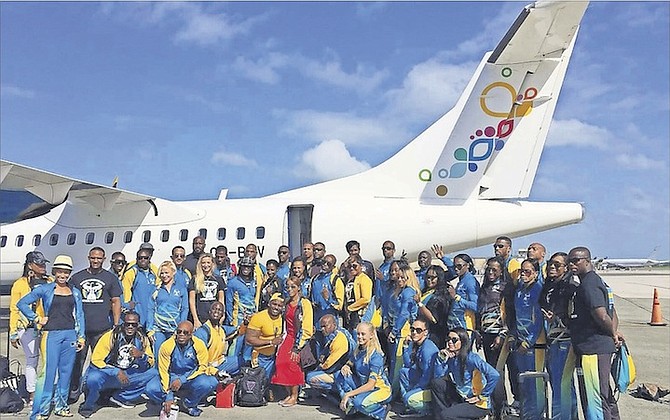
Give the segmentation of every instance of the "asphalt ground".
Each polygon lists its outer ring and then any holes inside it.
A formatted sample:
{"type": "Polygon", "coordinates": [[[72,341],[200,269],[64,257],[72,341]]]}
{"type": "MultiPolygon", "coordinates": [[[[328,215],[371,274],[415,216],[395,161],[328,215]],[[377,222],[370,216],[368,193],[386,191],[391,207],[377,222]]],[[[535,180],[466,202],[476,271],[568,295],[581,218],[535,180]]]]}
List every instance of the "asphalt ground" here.
{"type": "MultiPolygon", "coordinates": [[[[637,371],[637,378],[631,389],[640,383],[652,383],[670,389],[670,326],[650,326],[654,287],[658,291],[665,322],[670,322],[670,271],[666,270],[650,270],[601,273],[606,282],[612,287],[615,295],[615,302],[620,321],[620,330],[624,335],[634,359],[637,371]]],[[[204,407],[201,419],[218,419],[222,417],[229,417],[239,419],[332,419],[341,418],[343,414],[334,403],[319,397],[308,399],[296,406],[289,408],[284,408],[275,403],[269,403],[266,407],[252,408],[237,407],[229,409],[217,409],[212,406],[204,407]]],[[[670,418],[670,397],[661,402],[653,402],[635,398],[628,394],[620,395],[618,403],[622,419],[646,419],[650,420],[670,418]]],[[[102,407],[91,418],[95,419],[134,418],[158,418],[159,407],[142,403],[134,408],[102,407]]],[[[7,354],[7,318],[9,299],[6,295],[0,298],[0,354],[7,354]]],[[[27,418],[28,408],[14,415],[8,414],[1,414],[0,419],[27,418]]],[[[10,359],[24,360],[22,351],[10,347],[10,359]]],[[[70,406],[74,414],[83,398],[79,402],[70,406]]],[[[179,413],[179,419],[190,418],[186,413],[179,413]]],[[[396,418],[395,411],[391,410],[390,419],[396,418]]],[[[80,417],[75,413],[75,419],[80,417]]],[[[394,409],[401,408],[394,405],[394,409]]]]}

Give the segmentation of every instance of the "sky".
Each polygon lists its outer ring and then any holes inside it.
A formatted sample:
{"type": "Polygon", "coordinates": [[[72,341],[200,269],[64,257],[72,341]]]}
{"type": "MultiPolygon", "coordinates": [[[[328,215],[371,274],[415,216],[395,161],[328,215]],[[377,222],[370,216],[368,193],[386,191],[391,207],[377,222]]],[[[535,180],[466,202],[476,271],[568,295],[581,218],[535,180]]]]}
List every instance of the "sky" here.
{"type": "MultiPolygon", "coordinates": [[[[229,188],[229,198],[258,197],[358,172],[382,163],[453,106],[485,52],[493,49],[526,2],[264,2],[200,3],[4,2],[0,6],[0,156],[4,159],[87,181],[109,185],[117,175],[120,188],[174,200],[216,199],[221,188],[229,188]]],[[[581,202],[587,210],[582,223],[514,240],[514,249],[525,248],[532,240],[544,243],[550,252],[586,244],[595,256],[646,257],[656,248],[655,258],[670,258],[670,28],[668,2],[592,2],[586,12],[529,200],[581,202]]],[[[491,247],[469,250],[474,255],[492,255],[491,247]]]]}

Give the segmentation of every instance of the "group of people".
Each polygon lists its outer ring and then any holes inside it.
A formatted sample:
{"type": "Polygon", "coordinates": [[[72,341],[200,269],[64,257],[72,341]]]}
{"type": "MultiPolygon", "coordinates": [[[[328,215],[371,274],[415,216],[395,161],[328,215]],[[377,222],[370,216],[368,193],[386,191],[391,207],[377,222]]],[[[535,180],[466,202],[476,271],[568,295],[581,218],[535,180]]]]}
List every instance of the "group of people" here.
{"type": "Polygon", "coordinates": [[[545,408],[543,390],[531,381],[519,382],[520,372],[547,370],[552,388],[552,419],[578,419],[574,372],[579,372],[579,394],[586,419],[618,419],[618,411],[609,382],[611,356],[622,339],[610,289],[594,271],[589,250],[583,247],[553,254],[547,261],[545,246],[533,242],[521,263],[511,255],[512,240],[500,236],[493,245],[495,255],[487,260],[481,283],[473,260],[467,253],[448,257],[437,244],[417,255],[418,270],[413,270],[404,255],[397,259],[395,243],[386,240],[381,247],[382,263],[377,267],[361,256],[360,244],[354,240],[346,243],[347,258],[340,264],[321,242],[303,244],[301,255],[291,258],[288,246],[279,246],[276,259],[259,262],[257,246],[249,243],[242,258],[233,265],[223,244],[205,253],[205,237],[193,239],[193,251],[187,255],[182,245],[172,248],[171,259],[154,266],[152,244],[143,243],[130,263],[122,252],[112,253],[109,270],[102,268],[106,253],[100,246],[89,250],[89,267],[72,275],[72,258],[60,254],[51,265],[53,277],[46,275],[47,260],[38,250],[27,254],[23,275],[12,287],[10,307],[10,337],[13,347],[22,346],[26,357],[26,378],[32,404],[31,419],[46,419],[52,411],[58,416],[71,417],[69,404],[85,395],[78,413],[89,418],[105,400],[120,407],[132,407],[143,397],[160,405],[167,415],[179,400],[180,411],[198,417],[201,404],[225,378],[238,374],[243,366],[263,369],[270,383],[286,390],[283,400],[270,391],[267,397],[285,407],[295,406],[303,393],[336,400],[345,414],[357,413],[384,420],[394,400],[402,404],[401,416],[446,419],[517,416],[537,420],[545,408]],[[505,371],[508,375],[513,402],[506,397],[505,371]],[[83,372],[89,348],[91,352],[89,368],[83,372]]]}

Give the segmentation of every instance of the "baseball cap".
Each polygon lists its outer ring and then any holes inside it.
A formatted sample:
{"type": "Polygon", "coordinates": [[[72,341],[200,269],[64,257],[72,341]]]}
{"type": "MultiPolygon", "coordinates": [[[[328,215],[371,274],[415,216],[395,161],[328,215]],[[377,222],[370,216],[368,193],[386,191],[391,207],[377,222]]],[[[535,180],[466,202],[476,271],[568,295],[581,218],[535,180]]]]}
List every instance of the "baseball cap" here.
{"type": "Polygon", "coordinates": [[[246,257],[241,258],[238,263],[239,266],[248,266],[252,267],[256,264],[255,263],[254,259],[244,256],[246,257]]]}
{"type": "Polygon", "coordinates": [[[139,250],[149,250],[153,252],[154,250],[154,248],[152,244],[148,242],[145,242],[140,245],[139,250]]]}
{"type": "Polygon", "coordinates": [[[49,262],[40,251],[32,251],[26,254],[26,263],[31,263],[42,266],[47,265],[45,264],[49,262]]]}
{"type": "Polygon", "coordinates": [[[284,299],[281,293],[275,293],[271,296],[270,301],[277,300],[282,300],[284,299]]]}
{"type": "Polygon", "coordinates": [[[52,265],[52,269],[64,269],[72,271],[73,267],[73,263],[71,257],[66,255],[58,255],[55,259],[52,265]]]}

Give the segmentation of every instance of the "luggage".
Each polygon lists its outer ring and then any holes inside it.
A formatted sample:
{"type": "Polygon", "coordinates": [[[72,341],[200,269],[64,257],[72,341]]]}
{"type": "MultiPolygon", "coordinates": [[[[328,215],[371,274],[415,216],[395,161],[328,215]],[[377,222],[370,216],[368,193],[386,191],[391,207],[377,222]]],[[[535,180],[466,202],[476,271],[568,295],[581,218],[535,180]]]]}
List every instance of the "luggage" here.
{"type": "Polygon", "coordinates": [[[261,367],[243,367],[240,369],[241,377],[237,382],[236,391],[236,405],[244,407],[256,407],[263,406],[267,404],[265,397],[268,379],[267,380],[265,369],[261,367]]]}
{"type": "MultiPolygon", "coordinates": [[[[541,372],[531,371],[529,372],[523,372],[519,374],[518,378],[520,391],[522,388],[522,383],[528,380],[537,381],[540,377],[543,381],[544,397],[544,407],[541,407],[541,417],[531,420],[550,420],[549,411],[549,407],[550,407],[548,390],[549,378],[549,374],[546,372],[541,372]]],[[[521,419],[531,418],[524,414],[524,401],[525,397],[522,391],[521,400],[521,419]]]]}
{"type": "Polygon", "coordinates": [[[226,384],[219,383],[216,390],[215,408],[232,408],[235,406],[235,402],[236,386],[235,382],[230,383],[226,384]]]}

